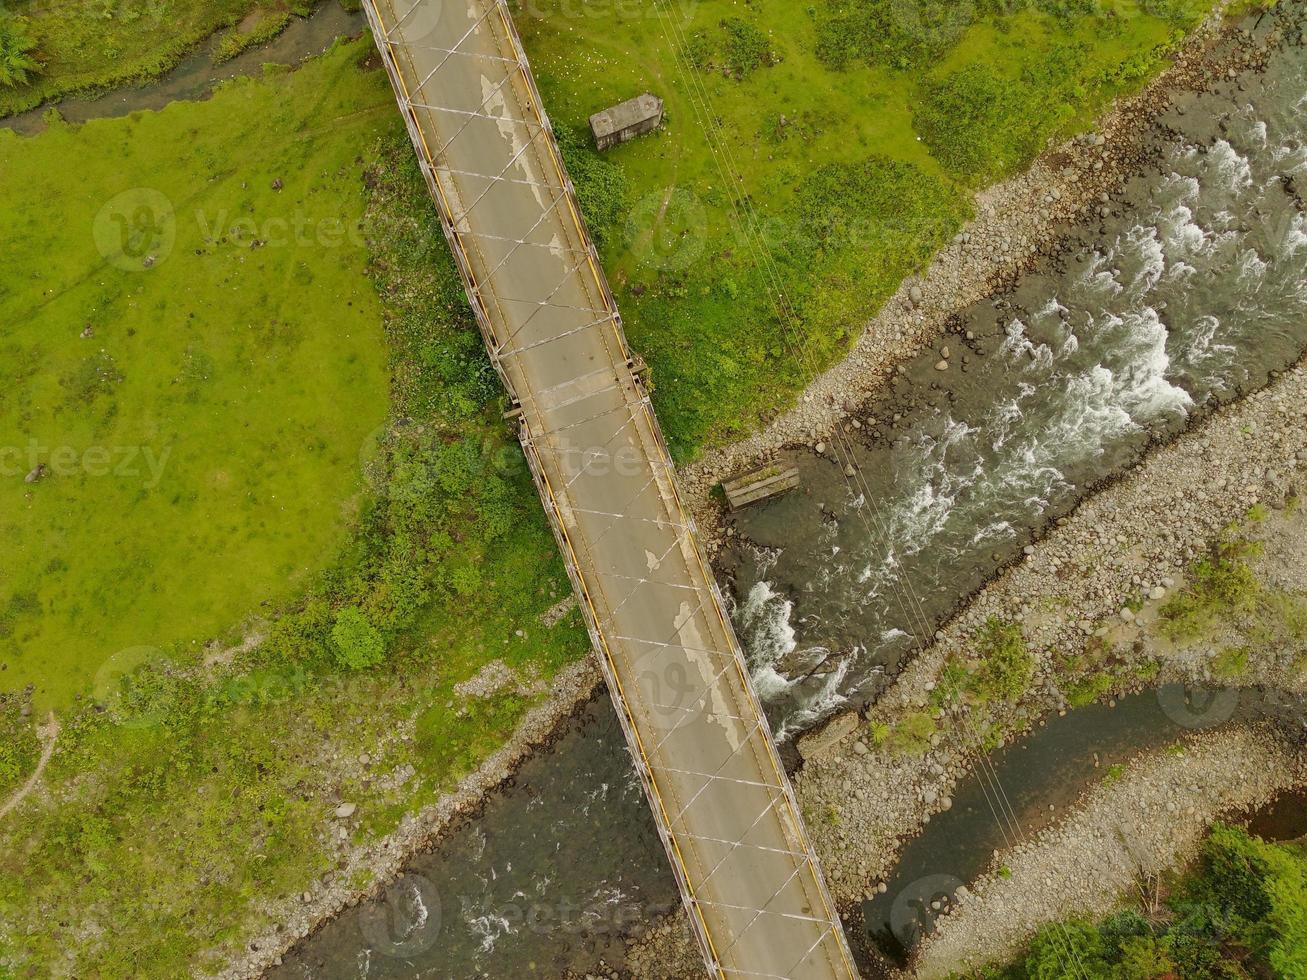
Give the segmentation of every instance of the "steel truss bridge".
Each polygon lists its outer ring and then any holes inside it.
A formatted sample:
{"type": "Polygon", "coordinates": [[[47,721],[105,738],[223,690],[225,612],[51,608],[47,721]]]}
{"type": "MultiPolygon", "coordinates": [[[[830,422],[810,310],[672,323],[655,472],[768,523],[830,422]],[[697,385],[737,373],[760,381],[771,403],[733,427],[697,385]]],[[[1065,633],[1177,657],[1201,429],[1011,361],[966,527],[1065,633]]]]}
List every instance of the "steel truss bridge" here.
{"type": "Polygon", "coordinates": [[[715,977],[850,978],[858,975],[718,590],[677,489],[676,476],[641,378],[641,364],[626,345],[619,313],[583,221],[516,29],[503,0],[366,0],[367,15],[491,358],[512,397],[520,438],[563,555],[622,726],[710,974],[715,977]]]}

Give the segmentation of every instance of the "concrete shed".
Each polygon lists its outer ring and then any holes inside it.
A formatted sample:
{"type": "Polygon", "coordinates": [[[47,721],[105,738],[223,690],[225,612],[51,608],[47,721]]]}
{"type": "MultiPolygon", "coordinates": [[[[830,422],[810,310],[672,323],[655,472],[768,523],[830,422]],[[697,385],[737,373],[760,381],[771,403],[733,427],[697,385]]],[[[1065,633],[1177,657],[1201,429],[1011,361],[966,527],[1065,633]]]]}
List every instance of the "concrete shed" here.
{"type": "Polygon", "coordinates": [[[663,99],[649,93],[644,94],[592,115],[589,121],[597,149],[602,151],[651,131],[659,126],[663,118],[663,99]]]}

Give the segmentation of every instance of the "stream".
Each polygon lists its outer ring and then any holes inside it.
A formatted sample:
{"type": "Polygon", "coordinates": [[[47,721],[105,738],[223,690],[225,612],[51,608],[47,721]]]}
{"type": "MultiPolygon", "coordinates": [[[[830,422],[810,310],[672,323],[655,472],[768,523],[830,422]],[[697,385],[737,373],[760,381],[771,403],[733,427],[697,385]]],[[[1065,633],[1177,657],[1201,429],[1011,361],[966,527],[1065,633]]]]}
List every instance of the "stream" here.
{"type": "MultiPolygon", "coordinates": [[[[953,806],[934,817],[919,834],[904,845],[886,891],[862,905],[863,919],[869,943],[900,960],[933,928],[936,901],[950,903],[959,885],[972,885],[989,867],[993,854],[1033,838],[1116,765],[1123,765],[1141,754],[1174,744],[1187,733],[1303,713],[1301,704],[1254,690],[1204,690],[1169,684],[1157,690],[1130,695],[1111,705],[1094,704],[1047,719],[1046,725],[991,754],[983,768],[976,769],[953,789],[953,806]]],[[[1267,814],[1254,832],[1277,837],[1276,819],[1289,822],[1289,814],[1267,814]]]]}
{"type": "MultiPolygon", "coordinates": [[[[1096,222],[1065,229],[1066,249],[960,319],[947,375],[935,370],[936,351],[911,362],[886,396],[868,406],[856,453],[872,504],[863,511],[835,463],[802,449],[788,455],[802,473],[802,490],[735,516],[745,542],[725,555],[723,566],[734,586],[733,617],[778,736],[785,740],[842,705],[873,699],[899,663],[999,567],[1098,484],[1131,465],[1152,441],[1173,437],[1201,413],[1263,385],[1307,348],[1307,220],[1301,195],[1307,175],[1307,56],[1297,35],[1272,53],[1268,71],[1218,82],[1209,93],[1179,98],[1158,129],[1159,163],[1133,178],[1096,222]],[[834,654],[835,669],[800,679],[834,654]]],[[[559,976],[624,965],[621,931],[637,932],[676,902],[675,888],[608,701],[590,706],[551,750],[527,761],[511,785],[492,795],[481,814],[411,862],[410,873],[386,892],[328,922],[269,975],[279,978],[559,976]]],[[[1166,688],[1056,718],[993,758],[1016,809],[1029,817],[1066,804],[1104,767],[1178,738],[1192,709],[1185,693],[1166,688]]],[[[906,847],[902,875],[975,876],[995,848],[993,817],[969,783],[931,836],[932,854],[906,847]]],[[[867,922],[890,921],[883,905],[870,904],[867,922]]]]}
{"type": "Polygon", "coordinates": [[[104,95],[86,98],[73,97],[17,115],[0,118],[0,125],[27,137],[45,129],[45,114],[54,107],[67,122],[79,123],[94,119],[126,116],[137,111],[162,109],[174,101],[206,99],[216,84],[238,77],[260,75],[265,64],[294,65],[305,59],[325,52],[339,36],[357,37],[366,28],[363,12],[347,13],[337,0],[327,0],[316,7],[308,18],[292,17],[285,30],[269,43],[252,49],[222,64],[215,64],[211,56],[211,46],[206,42],[184,57],[177,66],[160,78],[138,87],[114,90],[104,95]]]}

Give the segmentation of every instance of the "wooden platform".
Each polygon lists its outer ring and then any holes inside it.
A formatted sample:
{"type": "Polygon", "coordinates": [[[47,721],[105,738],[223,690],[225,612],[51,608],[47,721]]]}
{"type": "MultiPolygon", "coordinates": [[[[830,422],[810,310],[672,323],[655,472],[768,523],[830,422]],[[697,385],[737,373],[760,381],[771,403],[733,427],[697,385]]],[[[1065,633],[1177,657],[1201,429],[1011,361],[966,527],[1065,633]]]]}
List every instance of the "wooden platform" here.
{"type": "Polygon", "coordinates": [[[799,472],[797,467],[784,465],[777,463],[723,482],[722,486],[732,509],[738,509],[747,505],[768,499],[798,487],[799,483],[799,472]]]}

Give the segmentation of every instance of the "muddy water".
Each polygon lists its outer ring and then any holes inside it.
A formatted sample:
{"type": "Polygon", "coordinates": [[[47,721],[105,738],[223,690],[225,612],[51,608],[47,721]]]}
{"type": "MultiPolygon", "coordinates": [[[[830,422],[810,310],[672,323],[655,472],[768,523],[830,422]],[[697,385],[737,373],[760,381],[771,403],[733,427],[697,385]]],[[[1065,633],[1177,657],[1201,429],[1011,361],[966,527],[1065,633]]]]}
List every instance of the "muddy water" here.
{"type": "MultiPolygon", "coordinates": [[[[870,408],[872,436],[857,451],[879,510],[864,524],[838,470],[808,453],[796,454],[806,491],[744,514],[739,528],[758,544],[733,555],[737,622],[761,690],[786,733],[809,723],[843,699],[866,697],[914,642],[1091,484],[1129,464],[1151,438],[1172,435],[1207,406],[1262,384],[1307,345],[1307,226],[1298,189],[1307,182],[1307,151],[1300,140],[1307,114],[1307,60],[1295,44],[1277,53],[1267,75],[1238,78],[1175,108],[1159,138],[1160,164],[1132,181],[1099,224],[1069,230],[1066,253],[1025,278],[1010,293],[970,310],[950,344],[950,370],[936,372],[937,353],[912,365],[888,398],[870,408]],[[843,669],[793,682],[829,653],[855,652],[843,669]]],[[[675,900],[674,887],[606,700],[548,756],[530,761],[515,785],[490,801],[483,816],[413,862],[412,871],[385,900],[366,903],[330,922],[275,973],[276,978],[550,976],[623,963],[617,933],[675,900]]],[[[1087,708],[1041,730],[1012,776],[1022,810],[1062,803],[1068,782],[1093,776],[1093,751],[1104,766],[1120,754],[1176,737],[1176,723],[1146,697],[1115,708],[1087,708]]],[[[960,795],[954,809],[985,815],[960,795]]]]}
{"type": "MultiPolygon", "coordinates": [[[[142,110],[160,110],[173,101],[205,99],[217,83],[238,77],[259,75],[265,63],[291,65],[326,51],[337,37],[356,37],[364,30],[366,22],[362,12],[347,13],[336,0],[326,0],[307,18],[293,17],[285,31],[267,45],[254,49],[220,65],[214,64],[208,43],[188,55],[171,71],[161,78],[140,87],[113,91],[101,97],[65,100],[54,106],[66,120],[76,123],[98,118],[118,117],[142,110]]],[[[43,117],[48,106],[14,116],[0,118],[0,124],[24,135],[32,135],[46,128],[43,117]]]]}
{"type": "Polygon", "coordinates": [[[801,470],[802,490],[739,514],[735,527],[748,542],[726,558],[735,584],[737,626],[750,654],[756,682],[782,733],[803,727],[841,703],[873,697],[886,675],[968,595],[1099,481],[1130,466],[1151,441],[1173,436],[1204,410],[1264,384],[1307,348],[1307,145],[1307,50],[1295,43],[1275,56],[1269,72],[1220,83],[1212,93],[1186,98],[1165,115],[1157,140],[1161,158],[1106,205],[1107,217],[1067,235],[1065,252],[1022,277],[1013,289],[968,309],[946,340],[949,367],[938,371],[939,350],[911,362],[886,396],[869,405],[853,451],[861,474],[853,486],[837,462],[805,449],[787,455],[801,470]]]}

